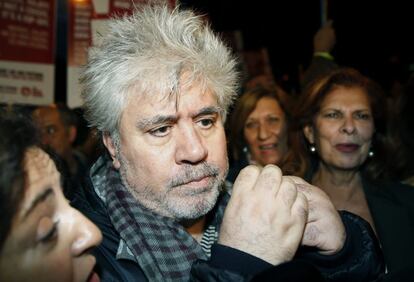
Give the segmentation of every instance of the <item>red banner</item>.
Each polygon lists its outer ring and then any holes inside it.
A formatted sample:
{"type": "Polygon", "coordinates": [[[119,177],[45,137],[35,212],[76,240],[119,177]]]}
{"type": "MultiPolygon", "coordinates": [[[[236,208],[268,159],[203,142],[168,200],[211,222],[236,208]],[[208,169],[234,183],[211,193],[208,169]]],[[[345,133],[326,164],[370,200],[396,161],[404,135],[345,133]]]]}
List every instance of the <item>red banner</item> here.
{"type": "Polygon", "coordinates": [[[36,104],[47,104],[53,102],[54,92],[54,60],[56,13],[55,0],[0,0],[0,103],[7,103],[36,104]]]}
{"type": "Polygon", "coordinates": [[[92,4],[90,0],[86,0],[82,1],[69,1],[68,20],[68,66],[80,66],[86,63],[87,49],[91,44],[91,21],[93,13],[93,9],[92,4]]]}
{"type": "Polygon", "coordinates": [[[54,59],[55,12],[55,1],[51,0],[0,0],[0,60],[4,60],[39,63],[53,63],[54,59]]]}

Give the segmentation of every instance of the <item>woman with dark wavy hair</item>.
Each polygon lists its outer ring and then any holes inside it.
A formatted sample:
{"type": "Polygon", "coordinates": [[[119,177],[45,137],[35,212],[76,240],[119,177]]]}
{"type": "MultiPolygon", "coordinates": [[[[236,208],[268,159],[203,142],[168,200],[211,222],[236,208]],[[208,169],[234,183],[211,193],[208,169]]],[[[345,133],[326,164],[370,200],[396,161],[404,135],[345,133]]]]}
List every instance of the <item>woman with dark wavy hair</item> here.
{"type": "Polygon", "coordinates": [[[355,213],[369,222],[381,242],[388,270],[398,270],[411,261],[414,250],[414,189],[398,183],[393,183],[382,180],[387,173],[388,147],[386,105],[381,89],[371,80],[353,69],[344,68],[332,72],[313,83],[300,97],[293,112],[295,123],[292,127],[291,146],[288,165],[283,169],[291,173],[308,179],[312,184],[321,188],[326,192],[338,210],[345,210],[355,213]]]}

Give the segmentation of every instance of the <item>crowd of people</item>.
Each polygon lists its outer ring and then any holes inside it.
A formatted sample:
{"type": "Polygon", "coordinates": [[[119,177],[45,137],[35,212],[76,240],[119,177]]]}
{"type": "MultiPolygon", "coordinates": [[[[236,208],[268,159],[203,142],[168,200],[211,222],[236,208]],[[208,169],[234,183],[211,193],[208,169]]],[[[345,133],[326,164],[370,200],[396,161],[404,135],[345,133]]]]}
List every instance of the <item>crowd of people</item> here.
{"type": "Polygon", "coordinates": [[[81,117],[64,105],[57,104],[37,107],[27,115],[5,109],[0,112],[0,196],[0,281],[27,281],[35,277],[40,281],[363,281],[402,281],[413,275],[414,263],[410,257],[414,250],[414,202],[413,173],[412,117],[407,106],[413,95],[413,80],[408,81],[396,104],[402,114],[396,120],[380,85],[357,70],[338,66],[329,54],[335,43],[335,34],[330,22],[315,34],[315,57],[304,74],[302,92],[295,100],[268,75],[244,80],[238,71],[238,58],[199,16],[192,11],[155,2],[137,5],[132,15],[112,19],[99,45],[91,47],[81,78],[84,107],[80,111],[93,131],[81,134],[81,117]],[[103,143],[102,148],[96,150],[98,141],[103,143]]]}

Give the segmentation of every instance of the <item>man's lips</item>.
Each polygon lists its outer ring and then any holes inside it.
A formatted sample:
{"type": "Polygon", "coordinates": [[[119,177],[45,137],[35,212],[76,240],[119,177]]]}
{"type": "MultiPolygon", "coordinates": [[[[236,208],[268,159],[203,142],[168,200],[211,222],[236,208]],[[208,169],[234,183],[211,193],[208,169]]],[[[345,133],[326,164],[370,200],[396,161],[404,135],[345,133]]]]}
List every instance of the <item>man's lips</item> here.
{"type": "Polygon", "coordinates": [[[360,145],[353,143],[342,143],[335,145],[335,148],[339,151],[345,153],[352,153],[358,150],[360,146],[360,145]]]}
{"type": "Polygon", "coordinates": [[[208,175],[206,176],[200,177],[183,182],[180,186],[183,185],[197,185],[201,184],[203,185],[207,184],[207,183],[211,177],[212,176],[208,175]]]}

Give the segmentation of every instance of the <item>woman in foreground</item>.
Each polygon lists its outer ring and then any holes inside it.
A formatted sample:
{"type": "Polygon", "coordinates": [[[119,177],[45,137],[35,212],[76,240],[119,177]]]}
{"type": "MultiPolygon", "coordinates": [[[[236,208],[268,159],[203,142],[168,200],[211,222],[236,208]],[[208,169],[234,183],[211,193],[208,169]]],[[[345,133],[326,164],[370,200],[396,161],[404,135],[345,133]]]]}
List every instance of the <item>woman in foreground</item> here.
{"type": "Polygon", "coordinates": [[[99,277],[93,271],[95,259],[89,252],[92,248],[100,243],[102,236],[98,228],[79,212],[71,207],[63,195],[60,175],[54,163],[47,153],[37,146],[36,131],[28,121],[15,115],[0,113],[0,179],[0,281],[29,281],[33,278],[37,281],[99,281],[99,277]]]}

